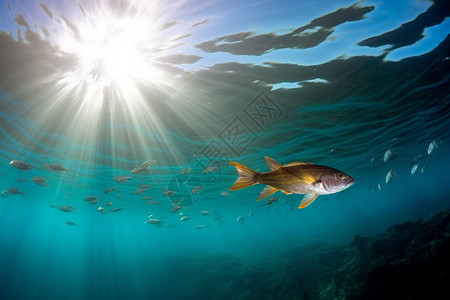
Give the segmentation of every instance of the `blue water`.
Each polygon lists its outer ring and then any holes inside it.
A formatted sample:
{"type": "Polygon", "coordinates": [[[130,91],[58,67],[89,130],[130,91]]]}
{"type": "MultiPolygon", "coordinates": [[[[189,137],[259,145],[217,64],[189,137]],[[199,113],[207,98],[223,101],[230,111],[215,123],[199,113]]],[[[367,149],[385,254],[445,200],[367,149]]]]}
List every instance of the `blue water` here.
{"type": "Polygon", "coordinates": [[[314,243],[346,244],[356,235],[374,236],[399,222],[429,218],[450,207],[449,171],[450,85],[449,7],[445,1],[336,1],[315,4],[308,1],[215,1],[202,5],[189,1],[166,4],[153,1],[112,3],[83,1],[78,4],[58,2],[1,3],[0,38],[0,145],[0,191],[16,188],[25,195],[6,193],[0,199],[0,267],[1,299],[227,299],[260,299],[265,296],[243,293],[229,282],[237,270],[264,269],[258,262],[276,257],[281,260],[287,251],[314,243]],[[238,176],[228,161],[236,161],[260,172],[268,171],[263,157],[268,156],[283,164],[299,160],[334,167],[354,177],[356,184],[339,193],[319,196],[307,209],[297,209],[303,195],[274,194],[278,202],[255,201],[264,186],[256,185],[239,191],[227,191],[238,176]],[[11,160],[22,160],[35,167],[25,171],[10,166],[11,160]],[[131,170],[148,159],[152,166],[141,174],[131,174],[131,170]],[[69,170],[61,173],[45,167],[55,162],[69,170]],[[94,29],[105,25],[112,30],[103,37],[94,29]],[[62,212],[53,206],[75,206],[76,212],[62,212]],[[31,178],[43,176],[49,186],[37,185],[31,178]],[[114,176],[133,177],[123,184],[113,180],[114,176]],[[83,200],[90,195],[101,197],[92,205],[83,200]],[[127,39],[114,42],[124,27],[127,39]],[[392,169],[396,175],[386,184],[386,174],[392,169]],[[383,159],[389,148],[396,153],[388,160],[383,159]],[[148,224],[148,219],[160,219],[161,225],[148,224]],[[175,202],[185,207],[172,213],[175,202]],[[142,194],[135,193],[145,185],[151,185],[142,194]],[[123,44],[137,47],[131,53],[123,44]]]}

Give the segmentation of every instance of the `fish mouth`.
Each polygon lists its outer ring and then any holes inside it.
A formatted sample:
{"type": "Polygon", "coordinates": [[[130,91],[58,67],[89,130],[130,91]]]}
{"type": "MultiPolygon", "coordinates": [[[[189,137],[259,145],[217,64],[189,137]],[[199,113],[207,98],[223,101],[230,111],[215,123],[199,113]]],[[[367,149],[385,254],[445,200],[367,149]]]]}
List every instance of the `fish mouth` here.
{"type": "Polygon", "coordinates": [[[351,180],[346,183],[345,188],[347,188],[354,184],[355,182],[356,181],[352,178],[351,180]]]}

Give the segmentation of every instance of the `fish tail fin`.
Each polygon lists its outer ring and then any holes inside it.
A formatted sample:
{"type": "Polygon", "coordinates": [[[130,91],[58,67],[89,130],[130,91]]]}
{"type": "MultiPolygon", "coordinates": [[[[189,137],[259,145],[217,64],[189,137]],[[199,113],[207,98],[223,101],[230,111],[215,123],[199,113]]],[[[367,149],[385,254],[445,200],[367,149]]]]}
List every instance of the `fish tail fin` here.
{"type": "Polygon", "coordinates": [[[237,180],[235,182],[229,189],[230,191],[235,190],[236,190],[248,187],[258,183],[257,181],[256,183],[255,177],[260,174],[259,173],[243,165],[233,161],[229,162],[235,167],[237,171],[239,176],[237,180]]]}

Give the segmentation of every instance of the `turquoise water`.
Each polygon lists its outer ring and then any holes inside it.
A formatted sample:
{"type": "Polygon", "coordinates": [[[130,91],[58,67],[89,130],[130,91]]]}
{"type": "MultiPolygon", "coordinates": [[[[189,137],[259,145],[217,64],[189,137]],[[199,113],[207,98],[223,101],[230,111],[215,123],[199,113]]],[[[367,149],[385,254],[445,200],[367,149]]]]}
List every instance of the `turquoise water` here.
{"type": "MultiPolygon", "coordinates": [[[[345,245],[357,235],[372,236],[382,233],[392,224],[431,217],[449,207],[449,139],[450,117],[449,86],[450,77],[448,3],[437,1],[381,1],[312,3],[308,1],[214,1],[202,5],[189,1],[166,4],[154,1],[109,3],[84,1],[77,4],[61,2],[2,2],[0,26],[0,120],[1,124],[0,187],[0,276],[2,299],[283,299],[283,278],[273,278],[278,297],[265,290],[258,295],[244,288],[253,279],[236,277],[240,270],[263,270],[262,274],[271,274],[261,261],[282,262],[291,250],[317,243],[345,245]],[[274,194],[276,202],[256,201],[263,186],[259,185],[236,191],[228,190],[238,176],[229,161],[238,162],[260,172],[266,172],[265,155],[285,164],[299,160],[337,168],[356,179],[354,185],[336,194],[322,195],[306,209],[297,209],[303,195],[274,194]],[[33,166],[32,170],[20,170],[9,163],[18,159],[33,166]],[[152,165],[137,175],[130,172],[146,160],[152,165]],[[56,171],[48,166],[56,162],[68,171],[56,171]],[[84,201],[87,196],[99,197],[96,204],[84,201]],[[133,177],[124,182],[114,181],[114,176],[133,177]],[[35,183],[37,175],[45,179],[47,186],[35,183]],[[395,175],[388,184],[386,177],[391,169],[395,175]],[[57,207],[71,206],[67,213],[57,207]],[[11,194],[11,188],[25,194],[11,194]],[[155,218],[160,224],[148,223],[155,218]]],[[[299,294],[292,299],[307,299],[299,294]]]]}

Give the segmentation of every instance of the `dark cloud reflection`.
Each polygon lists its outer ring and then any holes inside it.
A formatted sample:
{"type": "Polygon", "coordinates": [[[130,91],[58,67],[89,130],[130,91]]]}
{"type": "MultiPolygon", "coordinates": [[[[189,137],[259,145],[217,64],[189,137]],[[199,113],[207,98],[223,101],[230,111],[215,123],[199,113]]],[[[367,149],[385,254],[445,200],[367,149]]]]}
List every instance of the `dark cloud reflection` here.
{"type": "Polygon", "coordinates": [[[334,31],[335,27],[346,22],[352,22],[364,19],[366,14],[374,10],[375,6],[361,6],[358,4],[353,4],[352,6],[339,9],[333,12],[315,19],[305,26],[300,27],[285,35],[278,35],[274,33],[270,33],[258,35],[254,35],[250,32],[244,32],[220,37],[213,40],[201,43],[195,46],[206,52],[227,52],[238,55],[261,55],[271,50],[286,48],[302,49],[315,47],[326,40],[334,31]]]}
{"type": "Polygon", "coordinates": [[[361,46],[378,47],[386,45],[391,45],[389,50],[393,50],[402,47],[411,45],[417,42],[423,38],[425,29],[442,23],[446,18],[450,16],[450,2],[447,0],[434,0],[432,5],[424,12],[411,21],[403,24],[394,30],[382,34],[377,36],[366,39],[357,44],[361,46]]]}

